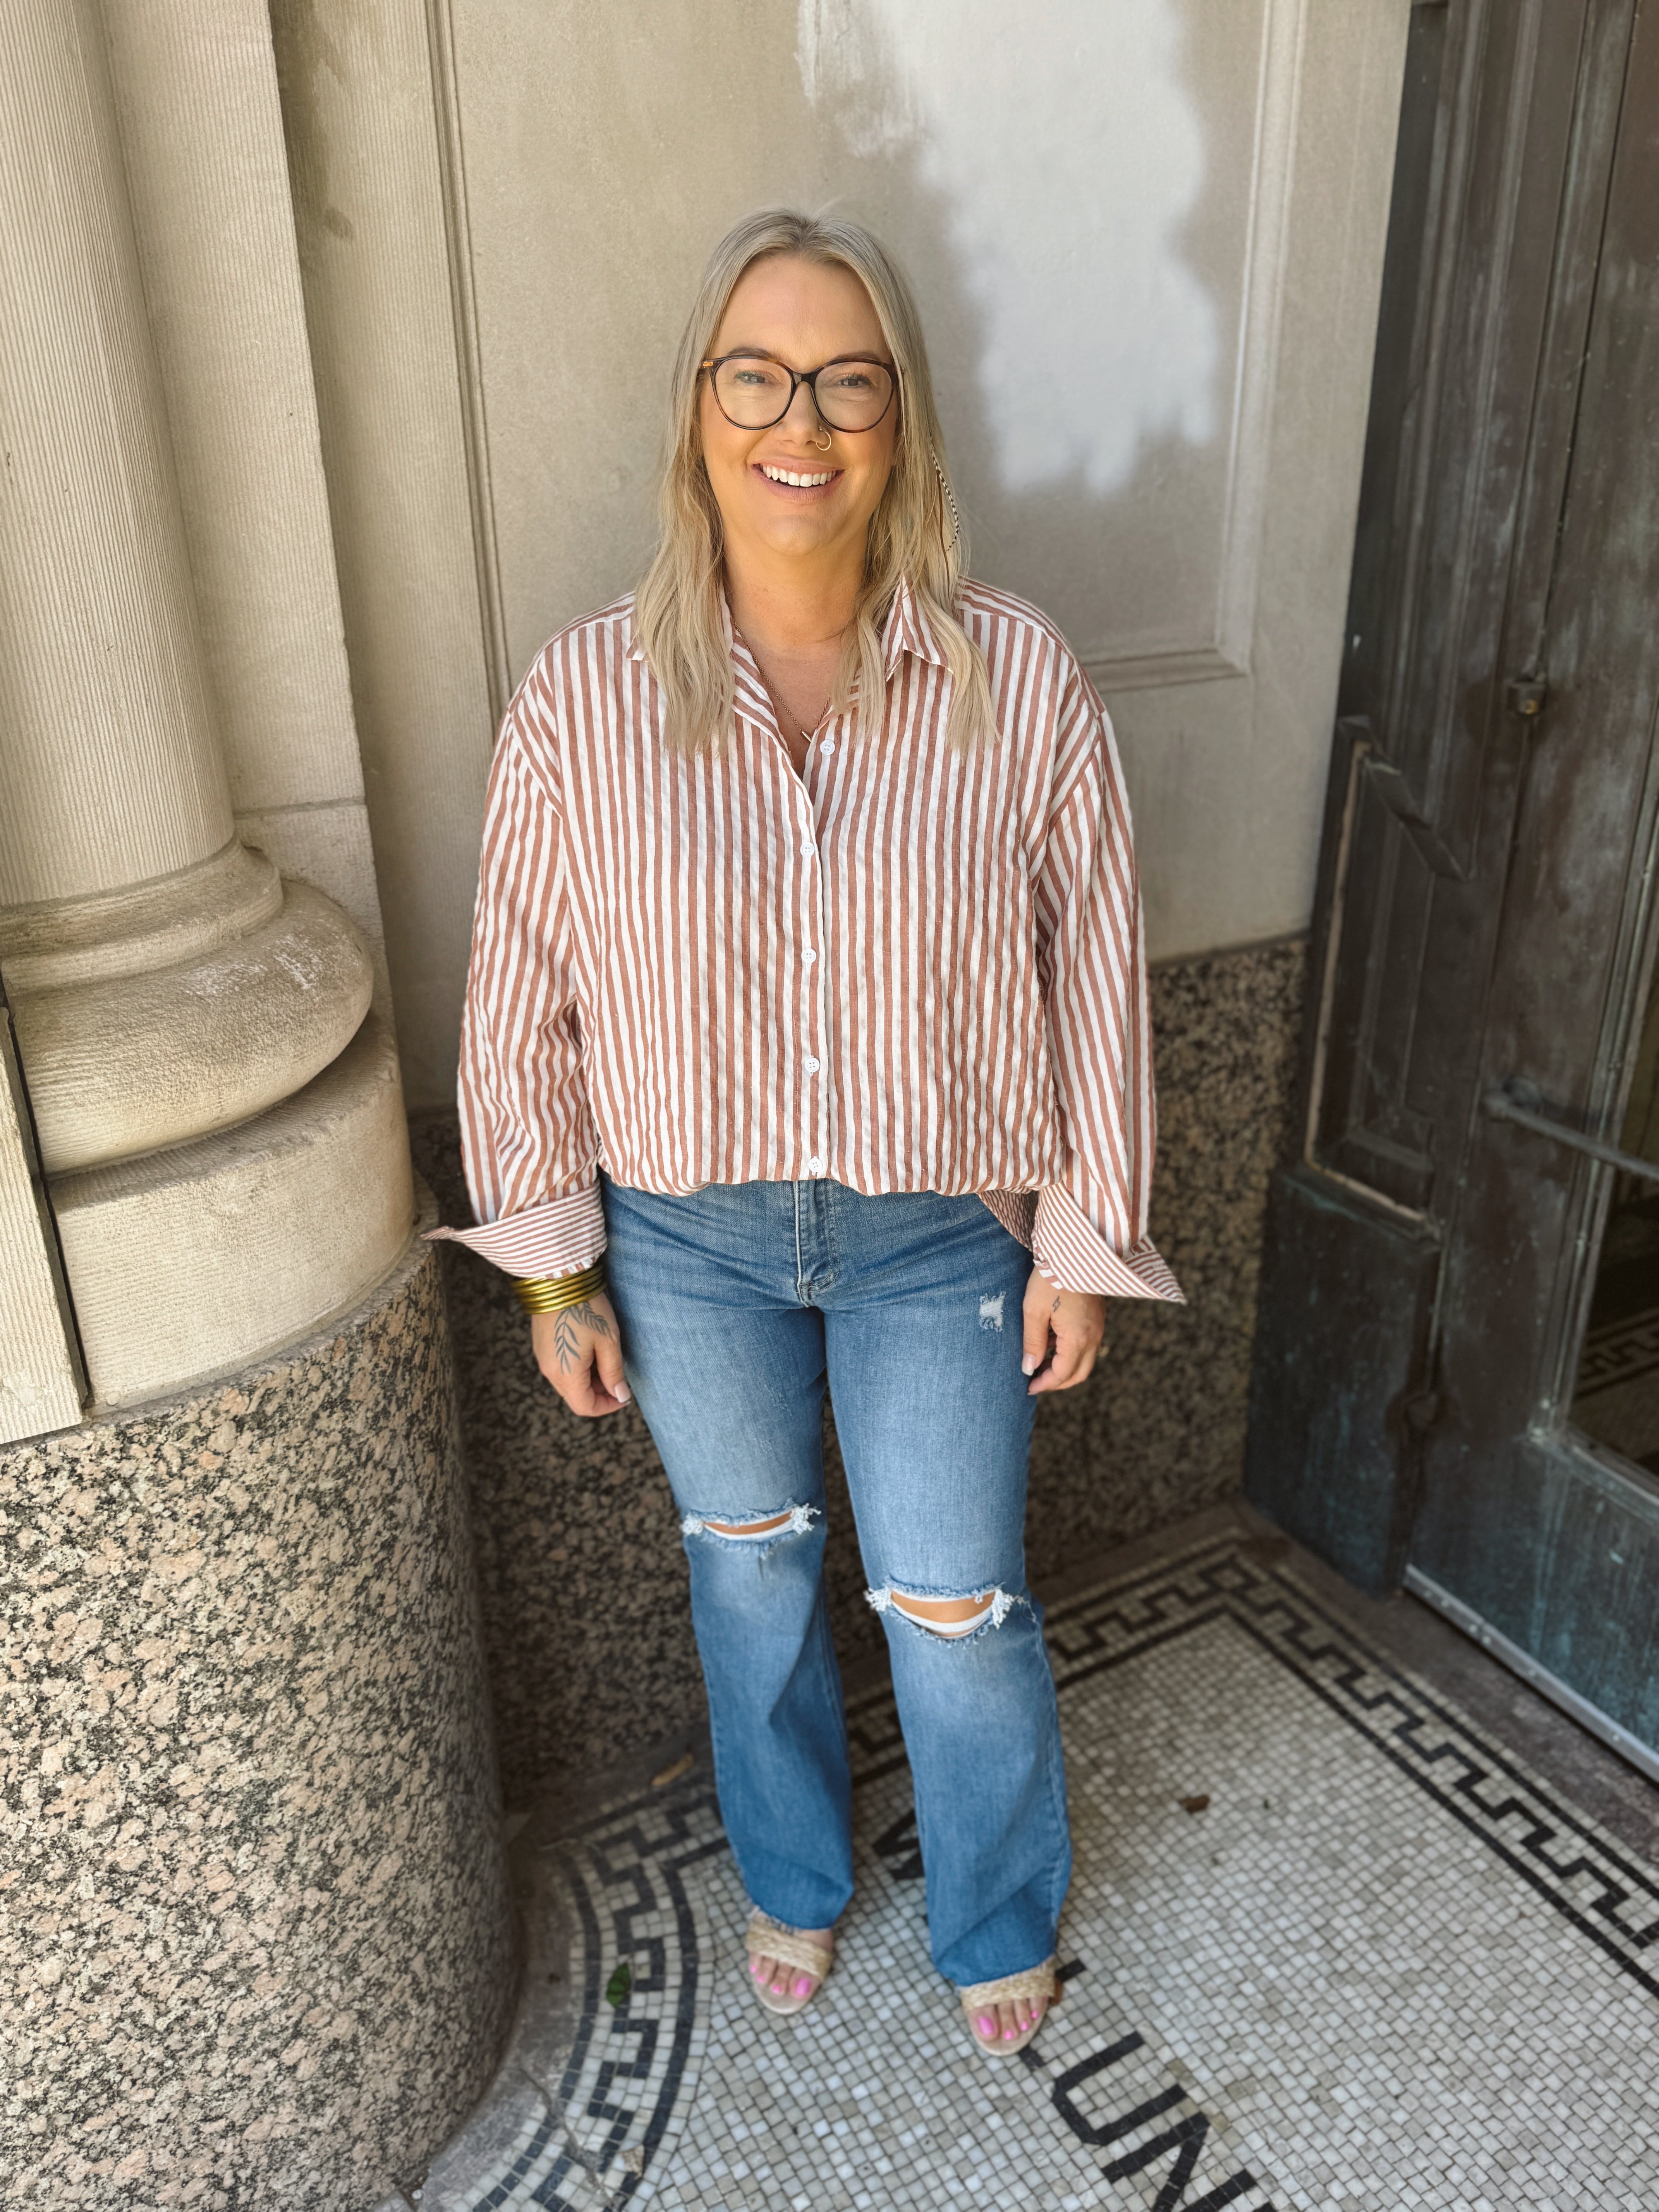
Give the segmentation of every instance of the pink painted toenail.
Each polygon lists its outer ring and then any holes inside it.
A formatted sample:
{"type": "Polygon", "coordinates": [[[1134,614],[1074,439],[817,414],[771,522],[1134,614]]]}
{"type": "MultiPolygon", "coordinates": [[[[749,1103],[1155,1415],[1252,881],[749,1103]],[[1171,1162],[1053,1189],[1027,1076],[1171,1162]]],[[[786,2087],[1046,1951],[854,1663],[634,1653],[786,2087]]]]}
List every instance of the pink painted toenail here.
{"type": "Polygon", "coordinates": [[[980,2016],[976,2021],[976,2028],[982,2036],[994,2037],[996,2032],[996,2024],[994,2019],[988,2016],[980,2016]]]}
{"type": "Polygon", "coordinates": [[[1003,2030],[1004,2039],[1012,2039],[1017,2032],[1014,2027],[1011,2027],[1003,2030]]]}
{"type": "Polygon", "coordinates": [[[809,1994],[812,1985],[810,1978],[802,1976],[798,1978],[794,1984],[793,1994],[799,1996],[804,1996],[809,1994]]]}
{"type": "Polygon", "coordinates": [[[757,1959],[751,1959],[749,1963],[749,1970],[753,1977],[759,1978],[762,1971],[760,1960],[757,1959]]]}

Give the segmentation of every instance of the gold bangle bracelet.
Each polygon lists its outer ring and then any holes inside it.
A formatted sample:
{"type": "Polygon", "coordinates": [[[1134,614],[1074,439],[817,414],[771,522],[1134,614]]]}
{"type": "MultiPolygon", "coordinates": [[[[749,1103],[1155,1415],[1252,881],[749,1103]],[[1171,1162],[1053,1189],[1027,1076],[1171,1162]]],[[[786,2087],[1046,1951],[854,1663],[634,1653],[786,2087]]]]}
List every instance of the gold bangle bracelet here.
{"type": "Polygon", "coordinates": [[[514,1287],[523,1310],[531,1314],[556,1312],[581,1304],[605,1288],[605,1271],[601,1262],[565,1277],[545,1279],[515,1279],[514,1287]]]}

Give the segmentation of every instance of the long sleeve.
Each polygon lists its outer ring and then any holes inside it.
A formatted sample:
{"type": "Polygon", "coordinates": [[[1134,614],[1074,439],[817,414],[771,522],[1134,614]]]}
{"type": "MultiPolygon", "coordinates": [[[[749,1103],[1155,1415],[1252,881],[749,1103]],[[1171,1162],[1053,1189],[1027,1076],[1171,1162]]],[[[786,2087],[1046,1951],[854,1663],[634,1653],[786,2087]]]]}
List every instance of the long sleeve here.
{"type": "Polygon", "coordinates": [[[592,1264],[605,1247],[605,1235],[597,1180],[598,1141],[584,1086],[561,813],[537,719],[539,703],[527,683],[509,711],[493,766],[486,807],[481,872],[462,1027],[459,1090],[463,1156],[477,1229],[435,1232],[464,1243],[515,1276],[568,1274],[592,1264]]]}
{"type": "Polygon", "coordinates": [[[1143,925],[1127,795],[1109,720],[1093,685],[1074,669],[1062,700],[1045,850],[1035,885],[1039,958],[1053,1077],[1068,1158],[1063,1174],[1038,1192],[1033,1236],[1035,1264],[1056,1286],[1103,1295],[1180,1301],[1182,1294],[1169,1268],[1147,1237],[1147,1216],[1155,1141],[1149,1000],[1143,925]]]}

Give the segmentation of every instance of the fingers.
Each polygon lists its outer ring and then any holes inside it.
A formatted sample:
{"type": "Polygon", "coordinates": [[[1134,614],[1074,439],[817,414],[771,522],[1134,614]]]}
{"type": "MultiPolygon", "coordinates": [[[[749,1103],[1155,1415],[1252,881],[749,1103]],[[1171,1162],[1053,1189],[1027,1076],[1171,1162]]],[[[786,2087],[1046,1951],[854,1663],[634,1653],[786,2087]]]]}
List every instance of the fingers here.
{"type": "Polygon", "coordinates": [[[1057,1328],[1052,1358],[1028,1385],[1028,1395],[1071,1389],[1086,1379],[1095,1363],[1099,1340],[1064,1326],[1057,1328]]]}
{"type": "Polygon", "coordinates": [[[555,1381],[555,1387],[574,1413],[586,1418],[593,1418],[620,1411],[626,1400],[617,1396],[594,1379],[592,1370],[589,1368],[579,1371],[566,1380],[555,1381]]]}
{"type": "Polygon", "coordinates": [[[602,1293],[576,1306],[552,1313],[533,1315],[532,1321],[532,1346],[539,1370],[574,1413],[586,1419],[617,1412],[632,1396],[623,1376],[623,1363],[617,1322],[608,1298],[602,1293]]]}
{"type": "Polygon", "coordinates": [[[1049,1352],[1051,1317],[1060,1300],[1053,1285],[1034,1269],[1028,1281],[1023,1304],[1023,1346],[1022,1371],[1029,1376],[1036,1373],[1049,1352]]]}
{"type": "MultiPolygon", "coordinates": [[[[1052,1353],[1028,1386],[1028,1395],[1073,1388],[1085,1380],[1095,1364],[1104,1332],[1105,1300],[1091,1294],[1057,1290],[1044,1283],[1048,1302],[1047,1322],[1052,1353]]],[[[1030,1361],[1029,1334],[1033,1292],[1028,1286],[1026,1309],[1028,1318],[1028,1348],[1025,1360],[1030,1361]]],[[[1033,1284],[1042,1279],[1034,1275],[1033,1284]]]]}
{"type": "Polygon", "coordinates": [[[619,1336],[613,1327],[611,1334],[596,1340],[593,1352],[593,1367],[599,1384],[615,1405],[626,1404],[632,1395],[624,1378],[624,1363],[619,1336]]]}

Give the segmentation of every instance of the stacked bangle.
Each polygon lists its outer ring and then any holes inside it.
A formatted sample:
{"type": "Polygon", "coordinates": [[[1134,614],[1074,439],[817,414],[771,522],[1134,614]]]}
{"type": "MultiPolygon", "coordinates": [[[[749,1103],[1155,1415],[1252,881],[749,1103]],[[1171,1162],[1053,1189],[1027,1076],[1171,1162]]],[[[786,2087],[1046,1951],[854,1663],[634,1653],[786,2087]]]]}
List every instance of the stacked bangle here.
{"type": "Polygon", "coordinates": [[[530,1314],[554,1312],[580,1304],[605,1289],[606,1278],[602,1262],[574,1273],[551,1279],[515,1279],[514,1288],[522,1308],[530,1314]]]}

